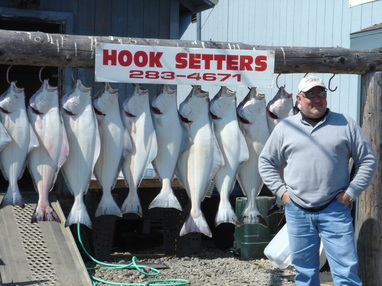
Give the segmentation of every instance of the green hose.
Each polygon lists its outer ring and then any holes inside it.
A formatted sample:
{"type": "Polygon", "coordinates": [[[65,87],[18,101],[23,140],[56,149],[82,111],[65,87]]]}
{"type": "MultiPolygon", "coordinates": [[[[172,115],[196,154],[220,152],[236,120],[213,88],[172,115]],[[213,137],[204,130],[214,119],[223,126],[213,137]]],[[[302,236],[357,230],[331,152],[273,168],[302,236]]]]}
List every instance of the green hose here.
{"type": "MultiPolygon", "coordinates": [[[[122,269],[126,268],[133,267],[141,273],[148,276],[155,276],[161,273],[160,271],[154,268],[150,267],[149,269],[155,273],[150,273],[143,270],[147,266],[141,265],[136,264],[136,256],[132,257],[132,262],[129,264],[115,264],[105,263],[98,260],[91,256],[84,246],[80,233],[80,224],[77,224],[77,232],[79,244],[80,244],[82,249],[89,258],[94,262],[105,267],[101,268],[108,269],[122,269]]],[[[92,284],[95,286],[97,281],[104,284],[115,285],[145,286],[155,285],[170,286],[179,286],[191,284],[188,280],[182,279],[153,280],[144,283],[125,283],[115,282],[103,280],[92,275],[90,276],[92,280],[92,284]],[[169,284],[163,284],[165,283],[171,283],[169,284]]],[[[88,270],[94,269],[91,266],[88,270]]]]}

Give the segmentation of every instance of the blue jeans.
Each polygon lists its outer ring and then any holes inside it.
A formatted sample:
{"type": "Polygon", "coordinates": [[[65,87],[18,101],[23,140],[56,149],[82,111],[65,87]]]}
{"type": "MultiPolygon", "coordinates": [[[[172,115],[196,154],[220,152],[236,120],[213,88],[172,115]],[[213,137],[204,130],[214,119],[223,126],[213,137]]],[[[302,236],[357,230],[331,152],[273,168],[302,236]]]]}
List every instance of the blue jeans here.
{"type": "Polygon", "coordinates": [[[296,269],[295,284],[299,286],[319,286],[319,253],[320,239],[322,239],[324,248],[330,267],[334,285],[363,285],[357,274],[358,260],[355,243],[354,230],[350,211],[350,207],[345,205],[334,199],[325,209],[317,212],[309,212],[302,209],[292,202],[287,203],[285,207],[285,211],[288,228],[288,234],[292,265],[296,269]]]}

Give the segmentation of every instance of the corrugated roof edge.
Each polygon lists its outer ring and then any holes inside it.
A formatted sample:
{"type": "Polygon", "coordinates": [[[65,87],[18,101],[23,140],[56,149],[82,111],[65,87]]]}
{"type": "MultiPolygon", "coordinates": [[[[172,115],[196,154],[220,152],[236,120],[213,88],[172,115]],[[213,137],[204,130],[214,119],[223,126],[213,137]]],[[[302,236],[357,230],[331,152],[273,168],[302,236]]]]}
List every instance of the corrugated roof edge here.
{"type": "Polygon", "coordinates": [[[374,24],[374,25],[360,30],[356,32],[352,32],[351,34],[354,34],[363,32],[375,30],[380,29],[382,29],[382,23],[378,24],[374,24]]]}

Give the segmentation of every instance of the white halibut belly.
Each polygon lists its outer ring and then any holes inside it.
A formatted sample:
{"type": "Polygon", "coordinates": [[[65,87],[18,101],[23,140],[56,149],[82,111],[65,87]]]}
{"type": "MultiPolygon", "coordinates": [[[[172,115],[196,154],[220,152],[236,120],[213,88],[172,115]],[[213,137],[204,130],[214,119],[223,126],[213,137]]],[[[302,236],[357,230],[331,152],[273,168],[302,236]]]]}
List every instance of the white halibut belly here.
{"type": "Polygon", "coordinates": [[[179,156],[182,140],[182,128],[179,122],[177,111],[168,114],[164,114],[160,119],[160,124],[155,122],[155,115],[153,118],[154,125],[156,133],[158,144],[158,148],[157,155],[153,161],[153,163],[160,178],[165,178],[172,179],[177,161],[179,156]]]}
{"type": "Polygon", "coordinates": [[[123,129],[122,120],[119,124],[116,120],[108,119],[99,130],[100,130],[101,145],[101,149],[99,157],[96,165],[95,166],[94,172],[96,176],[99,183],[107,189],[113,187],[119,172],[121,159],[122,159],[123,148],[124,144],[123,139],[123,129]]]}
{"type": "Polygon", "coordinates": [[[97,127],[94,116],[88,109],[81,116],[81,118],[77,118],[74,121],[73,118],[64,116],[64,119],[68,128],[66,128],[70,148],[70,152],[67,160],[63,167],[64,172],[70,186],[71,191],[74,195],[78,195],[80,193],[86,192],[91,179],[93,168],[95,152],[95,139],[97,135],[97,127]]]}

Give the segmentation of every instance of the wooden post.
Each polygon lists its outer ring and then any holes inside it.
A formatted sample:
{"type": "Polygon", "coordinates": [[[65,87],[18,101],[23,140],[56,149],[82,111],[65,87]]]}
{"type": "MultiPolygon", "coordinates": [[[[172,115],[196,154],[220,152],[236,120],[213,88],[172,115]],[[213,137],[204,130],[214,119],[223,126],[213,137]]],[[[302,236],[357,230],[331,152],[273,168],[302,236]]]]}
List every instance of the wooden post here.
{"type": "Polygon", "coordinates": [[[362,89],[361,93],[364,106],[362,127],[376,154],[378,161],[378,167],[375,175],[368,189],[361,194],[358,201],[358,221],[356,227],[358,255],[359,255],[359,274],[364,285],[380,285],[382,278],[382,212],[381,173],[382,169],[381,156],[382,132],[381,128],[382,124],[382,72],[371,72],[362,76],[362,89]]]}

